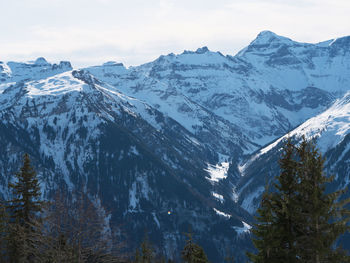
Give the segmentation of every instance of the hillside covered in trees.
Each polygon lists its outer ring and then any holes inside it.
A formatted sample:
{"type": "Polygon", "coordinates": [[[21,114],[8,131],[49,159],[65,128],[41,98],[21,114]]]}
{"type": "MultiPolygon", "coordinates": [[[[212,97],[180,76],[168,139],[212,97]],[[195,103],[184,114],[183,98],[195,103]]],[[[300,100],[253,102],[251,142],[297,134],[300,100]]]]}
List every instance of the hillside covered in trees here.
{"type": "MultiPolygon", "coordinates": [[[[151,244],[146,229],[143,234],[143,240],[135,251],[131,252],[127,238],[122,236],[123,227],[112,229],[106,223],[106,212],[86,193],[81,191],[65,197],[58,189],[52,200],[43,200],[40,191],[40,183],[34,168],[31,164],[29,154],[23,156],[23,164],[8,186],[11,193],[9,200],[2,200],[0,214],[1,247],[0,262],[87,262],[91,263],[116,262],[152,263],[157,262],[180,262],[194,263],[209,262],[203,248],[193,241],[191,230],[187,233],[187,240],[180,255],[175,255],[171,258],[161,254],[162,249],[151,244]],[[115,239],[117,231],[120,239],[115,239]]],[[[281,170],[280,174],[276,175],[274,183],[266,186],[251,237],[256,249],[246,252],[251,261],[256,263],[285,262],[308,262],[312,263],[329,262],[350,262],[349,252],[340,248],[337,244],[339,237],[349,230],[350,210],[346,208],[350,201],[341,197],[347,189],[327,193],[327,185],[334,179],[323,172],[324,160],[313,142],[304,139],[299,145],[294,145],[290,139],[286,142],[279,163],[281,170]]],[[[234,262],[234,256],[228,252],[225,262],[234,262]]]]}

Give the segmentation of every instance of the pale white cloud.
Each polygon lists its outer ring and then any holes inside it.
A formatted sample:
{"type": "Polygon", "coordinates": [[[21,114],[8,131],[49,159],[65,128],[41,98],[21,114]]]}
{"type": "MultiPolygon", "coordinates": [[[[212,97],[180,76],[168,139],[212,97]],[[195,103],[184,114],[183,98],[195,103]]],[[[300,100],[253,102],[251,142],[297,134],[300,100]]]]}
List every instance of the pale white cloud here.
{"type": "Polygon", "coordinates": [[[298,41],[315,42],[350,34],[350,25],[348,16],[350,9],[350,1],[346,0],[219,0],[131,0],[127,1],[113,0],[18,0],[14,1],[0,0],[1,11],[0,36],[0,60],[28,60],[38,56],[44,56],[51,60],[70,59],[78,66],[100,63],[106,60],[117,60],[129,65],[135,65],[149,61],[162,54],[173,52],[178,53],[186,49],[194,49],[207,44],[210,49],[233,55],[251,41],[261,30],[270,30],[298,41]]]}

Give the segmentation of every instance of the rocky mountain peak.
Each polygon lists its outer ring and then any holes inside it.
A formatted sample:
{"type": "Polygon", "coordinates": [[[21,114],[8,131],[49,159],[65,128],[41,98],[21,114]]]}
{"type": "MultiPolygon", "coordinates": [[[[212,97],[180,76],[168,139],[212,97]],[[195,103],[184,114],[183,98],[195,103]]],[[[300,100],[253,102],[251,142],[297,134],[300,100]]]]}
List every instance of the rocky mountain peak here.
{"type": "Polygon", "coordinates": [[[64,68],[68,71],[73,69],[71,63],[68,61],[60,61],[59,65],[57,65],[59,66],[57,67],[64,68]]]}
{"type": "Polygon", "coordinates": [[[195,53],[199,54],[203,54],[207,52],[209,52],[209,50],[207,46],[203,46],[203,47],[197,49],[195,53]]]}
{"type": "Polygon", "coordinates": [[[114,61],[110,61],[103,63],[102,67],[103,66],[108,67],[124,67],[123,63],[119,63],[114,61]]]}
{"type": "Polygon", "coordinates": [[[266,30],[261,32],[257,35],[256,39],[251,42],[250,46],[269,45],[273,43],[285,44],[289,44],[293,42],[291,39],[281,36],[278,35],[273,32],[269,31],[266,30]]]}
{"type": "Polygon", "coordinates": [[[47,61],[44,57],[41,57],[37,58],[34,62],[34,64],[39,65],[49,65],[49,63],[47,61]]]}

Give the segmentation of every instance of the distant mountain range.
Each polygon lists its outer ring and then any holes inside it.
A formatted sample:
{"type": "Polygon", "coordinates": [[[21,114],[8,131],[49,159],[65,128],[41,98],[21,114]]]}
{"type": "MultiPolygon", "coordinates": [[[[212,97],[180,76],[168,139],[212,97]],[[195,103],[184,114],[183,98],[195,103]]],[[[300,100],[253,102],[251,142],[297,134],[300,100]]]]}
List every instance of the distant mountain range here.
{"type": "Polygon", "coordinates": [[[249,229],[264,186],[278,171],[277,161],[283,138],[290,136],[297,141],[302,134],[309,138],[318,137],[318,145],[327,158],[326,168],[328,172],[336,175],[336,181],[331,187],[341,188],[349,184],[349,164],[350,94],[350,36],[313,44],[296,42],[268,31],[263,31],[249,45],[234,56],[209,51],[206,47],[176,55],[161,56],[152,62],[135,67],[126,68],[120,63],[108,62],[103,65],[74,70],[69,62],[50,64],[43,57],[28,63],[0,62],[0,191],[4,197],[8,196],[6,185],[20,165],[23,152],[29,153],[41,179],[44,198],[50,198],[57,188],[65,189],[68,193],[81,188],[112,214],[107,218],[112,226],[123,225],[123,231],[129,235],[130,248],[136,247],[147,230],[151,240],[169,257],[178,254],[184,244],[184,233],[191,229],[213,262],[222,262],[224,255],[230,251],[239,260],[243,260],[245,250],[251,249],[249,229]]]}

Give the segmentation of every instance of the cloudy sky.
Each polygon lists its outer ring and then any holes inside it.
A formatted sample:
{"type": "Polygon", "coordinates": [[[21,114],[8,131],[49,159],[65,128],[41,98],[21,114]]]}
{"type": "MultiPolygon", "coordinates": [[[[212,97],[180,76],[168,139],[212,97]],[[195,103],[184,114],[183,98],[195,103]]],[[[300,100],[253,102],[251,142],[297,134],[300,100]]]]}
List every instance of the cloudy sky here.
{"type": "Polygon", "coordinates": [[[128,66],[141,64],[152,60],[163,54],[180,53],[184,50],[193,50],[206,45],[211,50],[233,55],[253,40],[260,31],[269,30],[301,42],[317,42],[350,34],[350,0],[123,0],[0,0],[0,61],[16,60],[27,61],[43,55],[48,61],[70,60],[75,67],[99,64],[111,60],[121,62],[128,66]]]}

